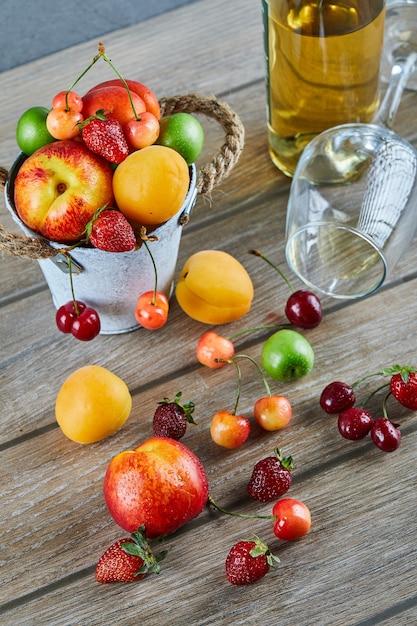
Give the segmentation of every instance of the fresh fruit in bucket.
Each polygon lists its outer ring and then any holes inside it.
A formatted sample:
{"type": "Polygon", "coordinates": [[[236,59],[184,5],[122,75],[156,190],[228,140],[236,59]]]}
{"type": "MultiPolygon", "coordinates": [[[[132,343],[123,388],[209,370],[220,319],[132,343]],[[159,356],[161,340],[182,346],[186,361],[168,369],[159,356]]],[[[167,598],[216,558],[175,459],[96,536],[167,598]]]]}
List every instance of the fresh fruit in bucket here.
{"type": "Polygon", "coordinates": [[[207,501],[208,495],[208,481],[203,465],[197,456],[186,446],[179,441],[164,437],[152,437],[141,444],[134,450],[121,451],[109,463],[104,480],[104,496],[109,511],[116,523],[128,532],[132,532],[140,526],[144,524],[147,538],[153,538],[172,533],[201,513],[207,501]]]}
{"type": "Polygon", "coordinates": [[[173,149],[162,146],[153,145],[131,153],[115,170],[113,178],[113,189],[116,202],[119,208],[132,223],[153,227],[163,223],[178,213],[184,202],[188,191],[190,179],[189,168],[183,157],[173,149]]]}
{"type": "Polygon", "coordinates": [[[234,257],[228,253],[218,250],[202,250],[192,255],[186,262],[180,272],[176,288],[176,297],[179,304],[185,313],[195,320],[209,324],[221,324],[231,322],[245,315],[250,309],[254,293],[253,285],[250,277],[243,265],[234,257]]]}
{"type": "Polygon", "coordinates": [[[126,383],[117,375],[103,367],[96,365],[88,365],[75,370],[64,382],[57,395],[55,406],[55,413],[56,419],[63,433],[70,439],[78,443],[87,444],[99,441],[112,434],[122,427],[130,415],[132,404],[132,398],[126,383]]]}
{"type": "Polygon", "coordinates": [[[107,205],[111,206],[113,202],[112,180],[113,176],[111,167],[105,160],[91,152],[83,143],[73,140],[53,142],[42,147],[26,159],[18,171],[14,184],[14,199],[16,211],[21,219],[28,227],[53,241],[64,242],[74,242],[79,240],[88,222],[99,207],[107,205]]]}

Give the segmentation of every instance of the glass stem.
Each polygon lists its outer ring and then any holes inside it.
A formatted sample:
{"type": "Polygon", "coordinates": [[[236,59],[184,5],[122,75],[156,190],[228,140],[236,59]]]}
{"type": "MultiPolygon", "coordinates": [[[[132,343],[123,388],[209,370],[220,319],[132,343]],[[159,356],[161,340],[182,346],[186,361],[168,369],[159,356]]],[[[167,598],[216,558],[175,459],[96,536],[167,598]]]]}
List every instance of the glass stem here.
{"type": "Polygon", "coordinates": [[[397,58],[394,62],[391,73],[391,78],[386,92],[379,109],[372,123],[384,126],[389,129],[393,129],[394,120],[398,110],[402,96],[408,80],[415,68],[417,59],[417,53],[413,52],[407,57],[397,58]]]}

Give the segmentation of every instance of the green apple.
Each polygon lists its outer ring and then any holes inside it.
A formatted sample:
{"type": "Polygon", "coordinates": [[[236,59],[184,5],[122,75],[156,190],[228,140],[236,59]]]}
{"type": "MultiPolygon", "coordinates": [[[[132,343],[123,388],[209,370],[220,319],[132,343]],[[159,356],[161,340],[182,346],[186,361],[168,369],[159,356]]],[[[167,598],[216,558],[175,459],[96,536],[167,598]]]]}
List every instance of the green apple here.
{"type": "Polygon", "coordinates": [[[264,344],[262,350],[262,366],[270,377],[281,382],[286,382],[306,376],[312,370],[314,363],[314,352],[309,342],[303,335],[296,331],[289,329],[282,329],[270,336],[264,344]]]}

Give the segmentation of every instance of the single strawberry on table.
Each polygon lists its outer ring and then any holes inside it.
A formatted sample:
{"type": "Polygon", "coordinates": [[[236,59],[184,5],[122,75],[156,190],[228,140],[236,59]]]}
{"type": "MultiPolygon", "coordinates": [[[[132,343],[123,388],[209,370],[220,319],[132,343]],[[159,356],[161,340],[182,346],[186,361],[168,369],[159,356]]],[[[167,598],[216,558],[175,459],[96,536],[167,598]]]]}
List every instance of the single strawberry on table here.
{"type": "Polygon", "coordinates": [[[248,494],[254,499],[260,502],[269,502],[286,493],[289,489],[292,483],[292,470],[294,466],[292,456],[284,457],[277,447],[274,452],[274,456],[269,456],[262,459],[256,463],[253,469],[252,474],[247,486],[248,494]]]}
{"type": "Polygon", "coordinates": [[[195,406],[193,402],[183,403],[179,403],[183,392],[178,392],[172,401],[167,398],[159,402],[153,418],[153,428],[155,436],[160,436],[169,437],[173,439],[178,440],[184,436],[188,423],[196,424],[192,416],[195,406]]]}
{"type": "Polygon", "coordinates": [[[274,566],[275,562],[279,562],[279,558],[273,555],[270,551],[266,543],[262,542],[256,535],[252,541],[245,540],[239,541],[233,545],[227,556],[225,564],[227,580],[234,585],[241,585],[252,584],[266,575],[270,568],[274,566]]]}
{"type": "Polygon", "coordinates": [[[97,111],[96,115],[88,118],[79,124],[82,138],[86,146],[93,152],[101,156],[109,162],[117,164],[121,163],[129,155],[129,147],[122,126],[118,120],[106,117],[103,111],[97,111]]]}
{"type": "Polygon", "coordinates": [[[93,246],[101,250],[109,252],[125,252],[133,250],[136,245],[136,238],[132,226],[121,212],[115,209],[99,209],[87,225],[86,230],[87,238],[93,246]]]}
{"type": "Polygon", "coordinates": [[[142,579],[148,573],[160,574],[160,561],[166,556],[166,550],[156,554],[152,553],[151,542],[145,537],[145,527],[141,526],[135,533],[132,533],[130,537],[118,540],[109,547],[100,558],[97,565],[95,573],[96,580],[100,583],[121,582],[131,582],[142,579]]]}

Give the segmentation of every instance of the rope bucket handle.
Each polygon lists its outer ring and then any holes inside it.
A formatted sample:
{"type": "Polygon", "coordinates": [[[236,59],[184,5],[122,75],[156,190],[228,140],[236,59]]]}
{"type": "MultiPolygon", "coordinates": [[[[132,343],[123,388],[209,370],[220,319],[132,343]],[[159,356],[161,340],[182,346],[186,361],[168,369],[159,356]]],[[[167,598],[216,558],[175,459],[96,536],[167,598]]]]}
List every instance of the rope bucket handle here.
{"type": "MultiPolygon", "coordinates": [[[[239,117],[230,107],[227,103],[219,100],[214,96],[206,96],[198,94],[187,94],[169,97],[165,97],[160,100],[161,116],[167,116],[179,112],[186,112],[192,114],[201,114],[218,121],[224,132],[224,142],[218,151],[208,163],[201,167],[197,175],[196,189],[198,194],[207,195],[225,179],[230,173],[240,157],[244,144],[244,127],[239,117]]],[[[46,239],[39,237],[33,238],[11,232],[0,224],[0,251],[11,255],[33,259],[53,258],[60,251],[50,246],[46,239]]],[[[8,170],[0,166],[0,188],[4,189],[8,176],[8,170]]]]}

